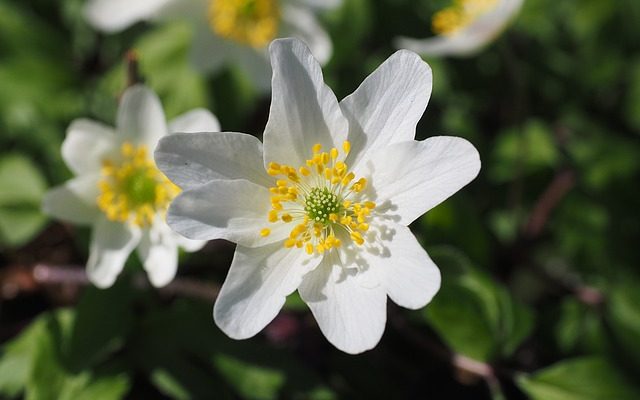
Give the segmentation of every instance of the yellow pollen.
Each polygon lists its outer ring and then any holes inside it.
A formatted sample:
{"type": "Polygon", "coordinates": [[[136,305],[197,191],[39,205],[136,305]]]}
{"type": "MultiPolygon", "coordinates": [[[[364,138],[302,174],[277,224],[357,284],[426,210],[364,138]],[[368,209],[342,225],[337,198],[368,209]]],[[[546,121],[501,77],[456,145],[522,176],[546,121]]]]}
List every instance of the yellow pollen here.
{"type": "Polygon", "coordinates": [[[490,11],[496,6],[497,0],[453,0],[451,5],[435,13],[432,18],[432,31],[439,35],[452,35],[467,27],[480,17],[490,11]]]}
{"type": "Polygon", "coordinates": [[[100,193],[97,199],[97,205],[105,214],[108,219],[114,221],[131,223],[141,227],[148,227],[159,213],[163,218],[169,204],[180,192],[180,188],[172,183],[159,171],[150,157],[146,146],[142,145],[136,146],[129,142],[124,142],[121,146],[119,160],[106,159],[102,160],[101,178],[98,184],[100,193]]]}
{"type": "Polygon", "coordinates": [[[256,48],[263,48],[276,37],[279,28],[280,18],[280,9],[277,0],[210,0],[208,8],[208,20],[211,30],[221,37],[256,48]]]}
{"type": "MultiPolygon", "coordinates": [[[[329,152],[322,152],[322,147],[319,143],[312,146],[310,158],[297,168],[288,165],[272,162],[267,165],[267,172],[274,177],[275,185],[269,189],[271,196],[271,208],[266,219],[271,223],[295,223],[284,243],[284,247],[304,249],[307,254],[322,254],[342,246],[345,241],[361,247],[365,242],[366,232],[370,229],[369,220],[377,204],[367,198],[367,194],[361,193],[367,185],[367,180],[363,177],[356,179],[355,175],[344,161],[350,150],[350,144],[347,140],[343,145],[343,153],[333,146],[329,152]]],[[[263,237],[267,235],[264,229],[260,232],[263,237]]]]}
{"type": "Polygon", "coordinates": [[[261,236],[264,237],[268,236],[271,232],[272,231],[268,228],[265,228],[261,230],[260,233],[261,236]]]}

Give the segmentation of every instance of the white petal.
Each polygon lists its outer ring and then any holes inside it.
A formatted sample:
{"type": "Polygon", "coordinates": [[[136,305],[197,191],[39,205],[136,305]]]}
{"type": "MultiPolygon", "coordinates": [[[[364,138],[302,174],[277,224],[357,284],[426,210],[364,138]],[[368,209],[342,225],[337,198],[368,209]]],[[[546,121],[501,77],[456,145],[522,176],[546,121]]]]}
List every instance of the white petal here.
{"type": "Polygon", "coordinates": [[[159,99],[155,93],[145,86],[141,85],[136,85],[127,89],[122,96],[120,105],[118,109],[117,122],[116,124],[118,132],[121,136],[122,140],[127,140],[137,144],[144,144],[149,146],[149,151],[153,149],[159,139],[167,134],[167,127],[164,112],[159,99]]]}
{"type": "Polygon", "coordinates": [[[290,3],[296,3],[301,5],[305,7],[313,8],[321,10],[328,10],[336,8],[342,5],[343,1],[341,0],[289,0],[290,3]]]}
{"type": "Polygon", "coordinates": [[[205,240],[195,240],[189,239],[175,232],[171,231],[174,236],[174,240],[184,251],[189,252],[195,252],[201,249],[206,245],[207,241],[205,240]]]}
{"type": "Polygon", "coordinates": [[[305,160],[311,156],[311,150],[314,144],[320,143],[327,152],[333,146],[340,148],[346,137],[348,124],[341,111],[334,94],[324,83],[319,63],[314,59],[309,50],[301,41],[294,39],[277,39],[270,46],[271,61],[273,69],[272,90],[272,100],[269,117],[264,134],[265,164],[271,161],[297,166],[303,165],[305,160]]]}
{"type": "Polygon", "coordinates": [[[228,62],[235,52],[232,43],[221,38],[214,34],[206,23],[197,23],[194,30],[193,38],[189,52],[189,61],[196,69],[202,72],[214,72],[228,62]]]}
{"type": "Polygon", "coordinates": [[[89,0],[84,9],[84,13],[85,17],[91,25],[100,30],[106,32],[116,32],[124,29],[139,21],[145,20],[149,18],[171,0],[89,0]]]}
{"type": "Polygon", "coordinates": [[[98,182],[99,178],[99,174],[81,175],[80,176],[66,182],[62,185],[49,190],[44,196],[42,205],[43,212],[56,218],[66,221],[78,224],[92,224],[101,214],[97,206],[97,198],[99,194],[98,182]]]}
{"type": "Polygon", "coordinates": [[[448,36],[436,36],[424,39],[416,39],[404,37],[400,37],[395,40],[396,47],[409,49],[423,55],[432,56],[445,56],[449,55],[458,56],[469,56],[475,54],[500,34],[522,6],[524,0],[501,0],[493,10],[478,18],[467,27],[454,35],[448,36]]]}
{"type": "Polygon", "coordinates": [[[329,61],[332,53],[332,46],[331,39],[323,28],[318,22],[314,14],[310,10],[297,6],[289,5],[283,8],[282,21],[284,25],[282,29],[281,36],[291,36],[303,40],[319,63],[323,65],[329,61]]]}
{"type": "Polygon", "coordinates": [[[140,243],[137,250],[144,267],[148,275],[149,281],[156,287],[161,287],[166,285],[172,281],[176,274],[178,263],[178,251],[174,236],[166,226],[162,227],[157,225],[165,225],[164,222],[159,221],[153,227],[144,231],[142,235],[140,243]]]}
{"type": "Polygon", "coordinates": [[[362,257],[370,268],[375,269],[379,276],[379,280],[392,300],[398,305],[412,309],[418,309],[428,304],[439,289],[441,280],[440,272],[408,227],[392,223],[388,223],[374,227],[377,232],[377,240],[360,252],[362,257]]]}
{"type": "Polygon", "coordinates": [[[355,174],[369,175],[371,179],[371,187],[377,197],[378,210],[383,211],[396,222],[407,225],[417,218],[449,197],[473,180],[477,176],[481,165],[478,152],[471,143],[464,139],[456,137],[441,136],[429,138],[420,142],[414,141],[397,143],[375,153],[362,162],[362,169],[355,174]]]}
{"type": "Polygon", "coordinates": [[[235,339],[242,339],[252,337],[266,326],[276,316],[283,305],[287,296],[297,288],[301,281],[304,274],[316,266],[319,261],[318,257],[309,257],[302,249],[285,249],[281,243],[275,243],[267,246],[255,248],[246,248],[239,245],[236,250],[229,272],[218,296],[213,313],[215,322],[226,334],[235,339]]]}
{"type": "Polygon", "coordinates": [[[70,170],[77,175],[85,173],[99,172],[104,157],[116,149],[116,137],[113,128],[91,120],[85,119],[78,119],[73,121],[67,130],[67,133],[62,145],[62,156],[70,170]]]}
{"type": "Polygon", "coordinates": [[[93,228],[90,249],[90,253],[87,265],[87,274],[90,281],[96,286],[100,288],[106,288],[112,286],[120,272],[121,272],[127,259],[130,254],[140,241],[140,230],[118,222],[112,222],[103,217],[97,221],[93,228]]]}
{"type": "Polygon", "coordinates": [[[376,280],[366,275],[376,273],[371,269],[367,270],[347,269],[342,266],[340,260],[334,255],[330,254],[316,269],[305,276],[299,288],[299,292],[302,298],[309,306],[322,332],[331,343],[339,349],[350,354],[356,354],[373,348],[379,341],[384,331],[386,320],[386,293],[384,287],[379,284],[370,284],[376,280]]]}
{"type": "Polygon", "coordinates": [[[417,55],[408,51],[400,50],[390,57],[371,74],[367,77],[354,93],[342,100],[340,104],[345,116],[349,119],[350,127],[349,137],[352,147],[349,164],[355,167],[366,152],[375,152],[393,143],[411,140],[415,137],[416,125],[424,112],[430,98],[432,86],[432,73],[430,67],[417,55]]]}
{"type": "Polygon", "coordinates": [[[155,151],[155,161],[158,167],[176,184],[186,190],[203,184],[215,179],[245,179],[264,186],[272,184],[273,180],[267,175],[262,162],[262,145],[258,139],[250,135],[230,132],[217,132],[215,133],[185,133],[169,135],[161,139],[155,151]]]}
{"type": "Polygon", "coordinates": [[[194,109],[173,119],[169,124],[169,132],[173,133],[182,132],[220,132],[220,125],[218,119],[209,111],[205,109],[194,109]]]}
{"type": "Polygon", "coordinates": [[[198,240],[209,240],[222,238],[245,246],[254,247],[283,240],[293,227],[283,223],[268,223],[268,212],[271,207],[270,192],[265,188],[245,180],[215,180],[208,183],[181,193],[172,203],[167,214],[167,222],[173,230],[188,238],[198,240]],[[271,228],[271,234],[265,238],[260,235],[260,231],[266,227],[271,228]]]}

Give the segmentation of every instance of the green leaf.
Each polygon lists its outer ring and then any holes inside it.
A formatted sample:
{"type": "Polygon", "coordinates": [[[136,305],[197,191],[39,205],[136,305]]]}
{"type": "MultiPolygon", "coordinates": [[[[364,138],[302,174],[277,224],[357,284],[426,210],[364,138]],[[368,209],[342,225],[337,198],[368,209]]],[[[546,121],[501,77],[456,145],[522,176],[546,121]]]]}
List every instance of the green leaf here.
{"type": "Polygon", "coordinates": [[[610,290],[607,305],[606,319],[611,328],[611,334],[616,343],[620,348],[622,354],[627,361],[634,365],[637,370],[640,370],[640,311],[638,307],[640,303],[640,291],[638,291],[638,281],[634,279],[630,279],[625,282],[614,287],[610,290]]]}
{"type": "Polygon", "coordinates": [[[0,158],[0,245],[16,247],[28,242],[43,226],[46,220],[40,211],[40,203],[46,188],[46,184],[42,175],[30,159],[20,154],[9,154],[0,158]]]}
{"type": "Polygon", "coordinates": [[[454,249],[441,247],[443,248],[430,249],[429,253],[443,272],[442,287],[430,305],[425,309],[427,319],[443,340],[457,352],[480,361],[488,361],[499,355],[507,356],[514,352],[518,346],[530,333],[533,323],[533,318],[530,311],[511,297],[507,290],[493,281],[485,274],[474,268],[466,258],[454,249]]]}
{"type": "Polygon", "coordinates": [[[279,370],[251,364],[237,358],[224,354],[219,354],[214,357],[214,363],[218,370],[235,389],[242,398],[260,400],[267,400],[279,398],[279,393],[285,382],[286,378],[283,372],[279,370]]]}
{"type": "Polygon", "coordinates": [[[600,400],[604,399],[633,400],[640,398],[640,393],[614,365],[602,358],[594,357],[585,357],[562,361],[535,373],[531,375],[520,375],[517,380],[520,387],[534,400],[600,400]]]}
{"type": "Polygon", "coordinates": [[[541,169],[554,167],[559,159],[559,152],[553,138],[551,130],[543,121],[535,120],[530,120],[520,129],[512,129],[504,132],[497,138],[490,166],[489,175],[494,182],[500,183],[512,180],[517,173],[528,174],[535,172],[541,169]]]}
{"type": "Polygon", "coordinates": [[[120,280],[112,287],[104,290],[93,287],[86,288],[76,309],[76,314],[66,354],[68,365],[73,370],[81,370],[105,358],[110,354],[118,350],[124,345],[126,336],[129,332],[133,321],[131,289],[127,281],[120,280]]]}

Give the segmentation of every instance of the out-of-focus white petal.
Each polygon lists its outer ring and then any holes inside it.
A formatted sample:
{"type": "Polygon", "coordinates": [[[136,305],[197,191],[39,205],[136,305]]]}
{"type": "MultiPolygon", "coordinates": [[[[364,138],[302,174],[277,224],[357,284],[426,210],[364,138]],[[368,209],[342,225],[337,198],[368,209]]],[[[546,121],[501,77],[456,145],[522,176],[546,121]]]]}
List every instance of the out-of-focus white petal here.
{"type": "Polygon", "coordinates": [[[283,240],[292,228],[287,229],[287,225],[283,223],[269,223],[267,217],[270,206],[270,193],[266,188],[244,180],[215,180],[183,192],[172,202],[167,215],[167,222],[172,229],[188,238],[198,240],[225,239],[249,247],[254,247],[283,240]],[[260,231],[266,227],[271,228],[271,234],[266,237],[260,236],[260,231]]]}
{"type": "Polygon", "coordinates": [[[300,6],[288,5],[282,9],[282,20],[283,26],[281,30],[281,36],[285,37],[289,36],[293,36],[305,42],[318,62],[323,65],[329,61],[332,53],[332,43],[330,38],[323,28],[318,22],[313,12],[306,8],[300,6]]]}
{"type": "Polygon", "coordinates": [[[440,287],[441,278],[439,270],[419,243],[409,228],[401,225],[389,222],[377,224],[371,233],[376,235],[376,239],[367,244],[361,253],[365,265],[377,271],[380,281],[389,296],[396,304],[409,309],[418,309],[429,303],[440,287]]]}
{"type": "Polygon", "coordinates": [[[93,228],[90,249],[90,255],[87,264],[87,274],[90,281],[96,286],[100,288],[111,287],[122,270],[127,259],[132,251],[139,243],[141,234],[140,230],[122,223],[109,221],[104,217],[98,219],[93,228]]]}
{"type": "Polygon", "coordinates": [[[425,56],[470,56],[475,54],[499,35],[518,12],[522,6],[524,0],[500,0],[494,9],[479,17],[468,26],[453,35],[440,35],[424,39],[419,39],[400,37],[395,40],[396,48],[405,48],[425,56]]]}
{"type": "Polygon", "coordinates": [[[215,179],[245,179],[260,185],[268,186],[274,181],[267,175],[262,162],[262,144],[257,138],[246,134],[230,132],[218,132],[212,133],[204,132],[202,133],[191,133],[171,134],[161,139],[155,151],[155,160],[157,167],[176,184],[186,190],[203,184],[215,179]]]}
{"type": "Polygon", "coordinates": [[[283,3],[287,3],[294,4],[301,6],[323,10],[328,10],[336,8],[342,5],[343,1],[341,0],[283,0],[283,3]]]}
{"type": "Polygon", "coordinates": [[[416,125],[425,110],[431,94],[432,84],[432,73],[430,68],[417,54],[401,49],[390,57],[371,74],[367,77],[354,93],[342,100],[340,105],[350,124],[349,138],[352,148],[349,164],[355,167],[365,153],[378,151],[393,143],[411,140],[415,137],[416,125]]]}
{"type": "Polygon", "coordinates": [[[187,252],[195,252],[201,249],[206,245],[207,241],[205,240],[194,240],[186,238],[183,236],[172,231],[174,235],[174,239],[177,244],[183,249],[187,252]]]}
{"type": "Polygon", "coordinates": [[[158,218],[156,223],[149,229],[144,230],[139,244],[137,249],[144,268],[152,285],[156,287],[163,287],[172,281],[176,274],[178,263],[178,251],[175,237],[169,230],[162,221],[158,218]]]}
{"type": "Polygon", "coordinates": [[[316,266],[320,259],[319,257],[311,258],[303,251],[293,251],[283,247],[281,243],[275,243],[266,246],[255,248],[248,248],[238,245],[230,269],[216,301],[213,313],[216,324],[229,336],[236,339],[242,339],[251,337],[264,328],[277,314],[284,304],[286,297],[296,289],[302,280],[303,275],[316,266]]]}
{"type": "Polygon", "coordinates": [[[191,64],[198,70],[202,72],[214,72],[233,59],[236,51],[234,44],[214,34],[210,28],[206,23],[197,23],[194,29],[193,37],[189,51],[189,59],[191,64]]]}
{"type": "Polygon", "coordinates": [[[396,222],[407,225],[417,218],[449,197],[474,179],[478,174],[481,165],[479,155],[474,146],[466,140],[458,137],[439,136],[420,141],[412,141],[393,144],[369,156],[361,162],[359,173],[371,176],[371,187],[375,188],[377,210],[383,211],[396,222]]]}
{"type": "Polygon", "coordinates": [[[320,67],[307,47],[301,41],[293,39],[277,39],[270,46],[271,61],[273,69],[272,88],[272,100],[269,117],[264,134],[265,165],[270,161],[295,165],[304,165],[305,160],[311,156],[311,150],[314,144],[320,143],[327,152],[333,146],[340,148],[346,137],[348,122],[343,116],[335,96],[329,87],[325,85],[320,67]]]}
{"type": "Polygon", "coordinates": [[[386,296],[385,288],[367,275],[377,273],[370,268],[366,270],[347,269],[343,267],[338,257],[330,252],[317,268],[306,275],[298,289],[302,298],[310,308],[322,332],[329,341],[339,349],[351,354],[357,354],[375,347],[383,334],[386,321],[386,296]]]}
{"type": "Polygon", "coordinates": [[[89,0],[84,9],[84,15],[88,22],[94,27],[102,31],[110,33],[123,30],[137,22],[149,19],[160,9],[173,0],[89,0]]]}
{"type": "Polygon", "coordinates": [[[130,141],[135,144],[145,144],[152,150],[160,138],[167,134],[167,126],[163,109],[159,99],[155,93],[144,85],[136,85],[127,89],[122,96],[118,111],[116,127],[121,140],[125,140],[130,141]]]}
{"type": "Polygon", "coordinates": [[[218,119],[208,110],[201,108],[190,111],[177,117],[169,122],[169,132],[173,133],[184,132],[220,132],[220,125],[218,119]]]}
{"type": "Polygon", "coordinates": [[[88,173],[94,173],[100,171],[102,159],[107,155],[116,150],[116,139],[114,130],[110,127],[94,121],[86,119],[78,119],[73,121],[67,130],[66,136],[62,146],[62,156],[70,170],[77,175],[88,173]]]}
{"type": "Polygon", "coordinates": [[[66,221],[78,224],[91,224],[99,217],[100,213],[97,206],[97,198],[99,194],[98,182],[100,178],[99,173],[94,174],[83,175],[70,180],[48,191],[43,198],[43,212],[56,218],[66,221]]]}

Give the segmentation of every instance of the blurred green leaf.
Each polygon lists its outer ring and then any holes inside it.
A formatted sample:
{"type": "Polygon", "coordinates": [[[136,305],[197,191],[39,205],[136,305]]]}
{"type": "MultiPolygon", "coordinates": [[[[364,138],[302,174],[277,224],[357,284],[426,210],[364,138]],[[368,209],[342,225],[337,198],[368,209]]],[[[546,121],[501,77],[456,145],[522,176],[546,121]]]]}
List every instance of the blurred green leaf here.
{"type": "Polygon", "coordinates": [[[543,121],[531,119],[520,129],[513,128],[502,133],[496,140],[488,173],[490,178],[495,182],[499,183],[508,181],[519,175],[526,175],[541,169],[554,167],[559,159],[559,153],[550,128],[543,121]]]}
{"type": "Polygon", "coordinates": [[[84,369],[109,355],[123,346],[127,335],[131,328],[133,319],[132,306],[132,294],[128,280],[119,280],[115,285],[107,289],[98,289],[94,287],[86,288],[79,303],[76,308],[76,313],[70,338],[66,351],[66,355],[69,368],[77,371],[84,369]]]}
{"type": "Polygon", "coordinates": [[[431,248],[429,253],[443,273],[442,288],[426,310],[427,319],[443,340],[457,352],[481,361],[488,361],[500,355],[509,356],[529,334],[533,325],[533,318],[530,311],[511,297],[506,289],[472,266],[468,260],[457,251],[450,248],[431,248]]]}
{"type": "Polygon", "coordinates": [[[517,380],[520,387],[534,400],[600,400],[605,399],[630,400],[639,399],[640,393],[610,362],[602,358],[594,357],[580,358],[562,361],[535,373],[531,375],[521,375],[517,380]]]}
{"type": "Polygon", "coordinates": [[[30,159],[20,154],[9,154],[0,158],[0,245],[17,247],[29,241],[43,226],[46,220],[40,211],[40,203],[46,188],[45,181],[40,172],[30,159]]]}
{"type": "Polygon", "coordinates": [[[609,291],[609,295],[607,306],[606,318],[611,328],[611,333],[616,343],[620,348],[621,355],[627,362],[635,367],[637,371],[640,371],[640,310],[638,306],[640,305],[640,292],[638,289],[638,280],[630,278],[625,281],[612,287],[609,291]]]}
{"type": "Polygon", "coordinates": [[[214,363],[220,373],[224,376],[226,380],[232,384],[238,394],[243,398],[247,399],[264,400],[277,399],[286,379],[283,371],[250,364],[244,361],[225,354],[219,354],[214,357],[214,363]]]}

